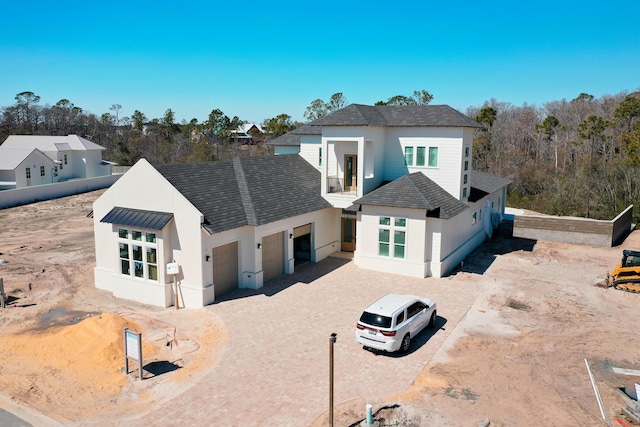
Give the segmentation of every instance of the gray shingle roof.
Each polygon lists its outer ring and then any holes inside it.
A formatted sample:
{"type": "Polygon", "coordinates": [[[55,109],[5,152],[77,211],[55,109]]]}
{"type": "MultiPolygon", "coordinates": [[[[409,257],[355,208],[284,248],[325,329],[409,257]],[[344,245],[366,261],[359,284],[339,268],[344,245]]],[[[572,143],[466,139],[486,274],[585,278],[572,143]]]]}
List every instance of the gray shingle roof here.
{"type": "Polygon", "coordinates": [[[484,172],[473,170],[470,175],[470,183],[471,187],[479,190],[489,194],[494,192],[512,183],[512,180],[494,175],[484,172]]]}
{"type": "Polygon", "coordinates": [[[449,219],[466,210],[468,206],[451,195],[421,172],[416,172],[401,177],[373,191],[353,203],[359,205],[372,205],[403,208],[423,209],[437,213],[438,218],[449,219]]]}
{"type": "Polygon", "coordinates": [[[322,128],[318,126],[304,125],[291,131],[272,140],[268,143],[269,145],[280,146],[299,146],[301,141],[301,136],[318,135],[322,135],[322,128]]]}
{"type": "Polygon", "coordinates": [[[352,104],[342,109],[320,118],[309,124],[316,126],[376,126],[399,127],[462,127],[481,128],[482,125],[447,105],[394,106],[370,106],[358,104],[352,104]]]}
{"type": "Polygon", "coordinates": [[[156,169],[205,216],[203,227],[213,234],[247,225],[260,225],[327,208],[332,206],[321,196],[320,185],[321,180],[320,172],[298,155],[290,155],[245,157],[235,159],[231,161],[163,166],[156,169]]]}

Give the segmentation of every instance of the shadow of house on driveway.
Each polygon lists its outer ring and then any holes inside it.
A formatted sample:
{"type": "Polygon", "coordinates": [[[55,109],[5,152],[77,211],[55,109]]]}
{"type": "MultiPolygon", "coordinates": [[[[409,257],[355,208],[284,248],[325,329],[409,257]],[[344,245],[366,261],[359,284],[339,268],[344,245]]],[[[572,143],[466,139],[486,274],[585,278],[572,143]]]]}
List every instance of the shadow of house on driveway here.
{"type": "Polygon", "coordinates": [[[373,349],[366,349],[376,355],[385,355],[394,358],[404,357],[417,351],[424,345],[440,330],[445,330],[444,326],[447,324],[447,319],[437,315],[435,327],[431,328],[425,327],[417,336],[411,337],[411,342],[409,350],[406,352],[395,352],[391,353],[373,349]]]}
{"type": "Polygon", "coordinates": [[[270,297],[286,289],[295,284],[300,283],[309,284],[321,277],[326,275],[352,261],[351,260],[343,258],[329,256],[329,257],[317,263],[309,262],[296,267],[294,273],[281,276],[264,283],[263,287],[256,289],[238,289],[217,297],[213,304],[217,304],[226,301],[238,299],[258,295],[264,295],[270,297]]]}
{"type": "Polygon", "coordinates": [[[512,233],[513,231],[512,226],[506,225],[501,225],[499,230],[496,230],[492,238],[486,240],[464,259],[463,263],[452,270],[447,276],[453,276],[459,272],[472,273],[483,275],[486,272],[495,260],[497,256],[519,251],[531,252],[536,244],[537,240],[513,237],[512,233]]]}

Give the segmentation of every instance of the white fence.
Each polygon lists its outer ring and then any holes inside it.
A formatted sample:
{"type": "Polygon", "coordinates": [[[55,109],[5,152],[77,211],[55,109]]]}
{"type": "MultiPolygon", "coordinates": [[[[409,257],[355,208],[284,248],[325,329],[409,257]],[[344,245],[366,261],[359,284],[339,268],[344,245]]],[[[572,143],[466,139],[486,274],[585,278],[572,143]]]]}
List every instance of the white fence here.
{"type": "Polygon", "coordinates": [[[78,194],[109,187],[119,179],[122,175],[118,174],[84,179],[80,179],[40,185],[17,189],[5,190],[0,191],[0,209],[22,205],[30,203],[78,194]]]}

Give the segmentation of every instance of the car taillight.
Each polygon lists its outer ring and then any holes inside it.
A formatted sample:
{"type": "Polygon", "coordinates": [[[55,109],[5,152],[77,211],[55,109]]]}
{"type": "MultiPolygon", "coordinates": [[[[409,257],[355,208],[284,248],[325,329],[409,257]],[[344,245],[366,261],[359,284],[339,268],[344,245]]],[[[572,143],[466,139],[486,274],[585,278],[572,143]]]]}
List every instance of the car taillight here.
{"type": "Polygon", "coordinates": [[[380,330],[381,334],[384,336],[392,337],[396,335],[396,331],[384,331],[380,330]]]}
{"type": "Polygon", "coordinates": [[[358,324],[356,325],[357,329],[362,330],[366,328],[360,324],[358,324]]]}

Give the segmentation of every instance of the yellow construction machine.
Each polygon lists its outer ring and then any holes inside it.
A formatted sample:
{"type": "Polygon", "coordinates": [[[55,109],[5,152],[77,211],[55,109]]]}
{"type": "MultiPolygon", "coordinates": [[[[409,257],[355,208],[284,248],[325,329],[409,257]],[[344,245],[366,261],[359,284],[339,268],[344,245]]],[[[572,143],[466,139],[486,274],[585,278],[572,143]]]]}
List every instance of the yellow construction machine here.
{"type": "Polygon", "coordinates": [[[606,280],[606,286],[618,289],[631,292],[640,292],[640,251],[626,250],[623,250],[623,256],[621,262],[615,266],[612,272],[608,273],[606,280]]]}

